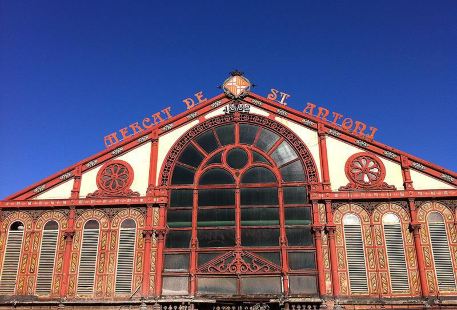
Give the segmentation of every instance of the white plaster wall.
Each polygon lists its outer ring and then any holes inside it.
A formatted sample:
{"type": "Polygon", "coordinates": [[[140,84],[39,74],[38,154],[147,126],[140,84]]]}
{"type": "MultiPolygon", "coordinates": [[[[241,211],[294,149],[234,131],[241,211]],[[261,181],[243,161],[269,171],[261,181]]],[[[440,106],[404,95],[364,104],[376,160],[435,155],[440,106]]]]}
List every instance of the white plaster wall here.
{"type": "MultiPolygon", "coordinates": [[[[223,115],[224,113],[223,109],[229,104],[227,104],[214,110],[210,112],[205,115],[205,119],[208,119],[217,116],[223,115]]],[[[250,107],[250,114],[255,114],[267,117],[269,114],[269,113],[259,108],[252,105],[250,107]]]]}
{"type": "MultiPolygon", "coordinates": [[[[139,192],[141,196],[145,196],[147,191],[150,160],[151,142],[148,142],[121,155],[112,159],[127,161],[131,166],[134,173],[134,179],[130,188],[133,191],[139,192]]],[[[81,179],[80,198],[86,197],[90,193],[92,193],[98,189],[96,182],[96,177],[98,172],[103,165],[102,163],[94,168],[83,173],[81,179]]]]}
{"type": "Polygon", "coordinates": [[[222,115],[224,114],[223,110],[225,106],[223,106],[218,108],[214,110],[213,110],[205,115],[205,119],[207,119],[217,116],[222,115]]]}
{"type": "Polygon", "coordinates": [[[250,109],[250,113],[253,114],[255,114],[267,117],[269,116],[269,113],[266,111],[260,108],[256,107],[252,105],[251,105],[250,109]]]}
{"type": "Polygon", "coordinates": [[[410,169],[411,179],[412,179],[414,188],[418,190],[437,189],[455,189],[456,187],[434,178],[425,174],[412,169],[410,169]]]}
{"type": "Polygon", "coordinates": [[[34,199],[67,199],[71,197],[71,191],[73,187],[74,180],[70,179],[57,186],[56,186],[45,192],[40,194],[33,198],[34,199]]]}
{"type": "MultiPolygon", "coordinates": [[[[337,191],[342,186],[346,186],[349,182],[345,173],[345,165],[348,158],[354,154],[360,152],[365,152],[366,150],[338,140],[330,136],[327,136],[327,147],[330,181],[332,190],[337,191]]],[[[399,190],[403,190],[403,179],[400,165],[396,163],[376,155],[383,163],[386,169],[386,176],[384,181],[390,185],[394,185],[399,190]]]]}
{"type": "Polygon", "coordinates": [[[198,119],[193,121],[159,137],[158,144],[158,154],[157,167],[156,184],[157,186],[160,175],[162,165],[165,158],[171,148],[178,139],[187,131],[194,126],[199,123],[198,119]]]}
{"type": "Polygon", "coordinates": [[[306,127],[289,120],[282,117],[276,117],[275,120],[284,125],[294,132],[303,142],[307,146],[310,151],[311,155],[312,155],[318,170],[319,176],[319,180],[322,180],[321,173],[320,160],[318,140],[318,136],[317,132],[306,127]]]}

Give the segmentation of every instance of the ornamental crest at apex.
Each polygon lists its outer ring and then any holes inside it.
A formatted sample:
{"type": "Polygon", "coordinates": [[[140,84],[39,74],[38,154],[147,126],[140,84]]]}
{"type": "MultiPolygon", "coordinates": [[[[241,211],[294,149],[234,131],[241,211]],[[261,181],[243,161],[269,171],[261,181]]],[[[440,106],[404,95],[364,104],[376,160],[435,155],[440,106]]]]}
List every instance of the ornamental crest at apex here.
{"type": "Polygon", "coordinates": [[[244,97],[249,92],[252,85],[248,79],[244,77],[242,72],[237,70],[230,72],[231,76],[224,81],[222,87],[224,91],[229,97],[233,98],[237,98],[244,97]]]}

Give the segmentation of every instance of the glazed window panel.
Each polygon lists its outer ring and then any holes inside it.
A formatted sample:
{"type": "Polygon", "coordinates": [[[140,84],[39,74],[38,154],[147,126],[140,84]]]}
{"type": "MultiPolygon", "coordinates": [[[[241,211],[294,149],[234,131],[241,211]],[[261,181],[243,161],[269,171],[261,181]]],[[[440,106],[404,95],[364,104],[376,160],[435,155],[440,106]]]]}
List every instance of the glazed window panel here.
{"type": "Polygon", "coordinates": [[[279,138],[280,137],[276,134],[266,129],[262,129],[262,130],[256,143],[255,144],[256,146],[265,152],[268,152],[271,148],[276,142],[279,138]]]}
{"type": "Polygon", "coordinates": [[[311,216],[311,208],[309,207],[288,207],[286,208],[285,209],[285,224],[288,225],[309,225],[312,223],[311,216]]]}
{"type": "Polygon", "coordinates": [[[231,226],[235,226],[235,208],[227,209],[198,209],[198,216],[197,227],[212,227],[231,226]]]}
{"type": "Polygon", "coordinates": [[[235,148],[230,150],[229,150],[226,157],[227,163],[231,168],[236,169],[240,169],[244,167],[245,167],[248,162],[248,155],[246,151],[240,148],[235,148]]]}
{"type": "Polygon", "coordinates": [[[264,246],[279,246],[279,229],[275,228],[243,228],[241,234],[241,242],[243,246],[261,247],[264,246]]]}
{"type": "Polygon", "coordinates": [[[198,191],[198,206],[230,206],[235,205],[235,189],[203,189],[198,191]]]}
{"type": "Polygon", "coordinates": [[[305,176],[302,165],[300,161],[296,161],[289,164],[288,164],[280,169],[282,177],[285,182],[301,182],[305,181],[305,176]]]}
{"type": "Polygon", "coordinates": [[[234,180],[230,173],[223,169],[219,168],[214,168],[205,172],[200,179],[200,185],[224,184],[233,184],[234,180]]]}
{"type": "Polygon", "coordinates": [[[177,210],[170,209],[167,213],[167,223],[170,228],[192,227],[192,210],[177,210]]]}
{"type": "Polygon", "coordinates": [[[315,276],[303,275],[290,275],[289,277],[290,289],[290,293],[293,294],[297,294],[316,295],[317,293],[317,280],[315,276]]]}
{"type": "Polygon", "coordinates": [[[227,252],[215,252],[217,253],[211,252],[204,252],[198,254],[198,267],[199,267],[205,264],[219,256],[220,256],[226,253],[227,252]]]}
{"type": "Polygon", "coordinates": [[[193,190],[181,189],[173,189],[172,191],[171,189],[170,204],[170,208],[185,207],[192,208],[193,204],[193,190]]]}
{"type": "Polygon", "coordinates": [[[190,144],[186,148],[181,155],[178,160],[180,162],[196,168],[199,166],[202,161],[204,157],[203,156],[194,146],[190,144]]]}
{"type": "Polygon", "coordinates": [[[279,208],[241,208],[241,226],[264,226],[279,225],[279,208]]]}
{"type": "Polygon", "coordinates": [[[210,153],[217,149],[219,146],[215,137],[212,131],[210,130],[197,137],[197,143],[206,151],[204,152],[210,153]]]}
{"type": "Polygon", "coordinates": [[[189,168],[178,165],[176,165],[174,169],[171,183],[175,185],[190,184],[194,183],[194,177],[195,171],[190,169],[189,168]]]}
{"type": "Polygon", "coordinates": [[[273,263],[278,266],[282,265],[281,264],[281,256],[279,252],[254,252],[254,254],[273,263]]]}
{"type": "Polygon", "coordinates": [[[286,233],[289,247],[290,246],[312,246],[313,244],[313,238],[310,227],[294,227],[292,228],[286,228],[286,233]]]}
{"type": "Polygon", "coordinates": [[[241,191],[241,206],[254,205],[278,205],[278,197],[277,188],[242,188],[241,191]]]}
{"type": "Polygon", "coordinates": [[[283,141],[276,149],[271,155],[271,156],[278,166],[281,166],[286,163],[296,159],[298,157],[296,153],[287,141],[283,141]]]}
{"type": "Polygon", "coordinates": [[[219,140],[222,145],[229,145],[234,143],[235,142],[234,131],[234,126],[235,125],[231,124],[230,125],[220,126],[215,129],[218,136],[219,140]]]}
{"type": "Polygon", "coordinates": [[[276,178],[272,172],[268,169],[263,167],[256,167],[249,169],[243,176],[241,182],[244,183],[275,183],[277,182],[276,178]]]}
{"type": "Polygon", "coordinates": [[[199,294],[205,295],[205,294],[228,295],[233,295],[237,294],[237,279],[232,277],[206,277],[200,276],[202,277],[198,277],[197,282],[198,287],[197,289],[199,294]]]}
{"type": "Polygon", "coordinates": [[[165,254],[164,258],[164,271],[167,272],[184,272],[188,271],[189,267],[189,254],[185,253],[185,254],[180,253],[182,254],[165,254]]]}
{"type": "Polygon", "coordinates": [[[189,290],[188,289],[188,277],[180,276],[164,276],[163,279],[162,290],[162,294],[165,295],[187,295],[189,290]]]}
{"type": "Polygon", "coordinates": [[[301,185],[301,187],[283,187],[284,204],[304,204],[308,203],[307,195],[307,191],[305,187],[301,185]]]}
{"type": "Polygon", "coordinates": [[[22,244],[24,232],[24,224],[20,222],[15,222],[10,225],[8,233],[6,248],[4,256],[4,260],[1,272],[0,291],[0,295],[10,295],[14,294],[16,285],[19,262],[20,261],[22,244]]]}
{"type": "Polygon", "coordinates": [[[257,126],[246,124],[240,124],[240,143],[245,144],[251,145],[254,141],[256,136],[259,129],[257,126]]]}
{"type": "Polygon", "coordinates": [[[315,269],[316,267],[315,252],[313,251],[289,251],[288,254],[288,260],[290,269],[295,271],[309,269],[315,269]]]}
{"type": "Polygon", "coordinates": [[[197,233],[197,237],[199,242],[199,246],[203,248],[208,247],[208,248],[215,247],[231,247],[235,245],[235,229],[198,229],[197,233]]]}
{"type": "Polygon", "coordinates": [[[213,164],[222,163],[222,153],[220,152],[216,154],[207,161],[207,165],[213,164]]]}
{"type": "Polygon", "coordinates": [[[191,232],[190,230],[169,230],[167,234],[165,244],[167,248],[188,248],[190,244],[191,232]]]}
{"type": "Polygon", "coordinates": [[[281,294],[281,277],[275,276],[269,276],[265,277],[241,277],[241,293],[250,295],[267,294],[281,294]]]}

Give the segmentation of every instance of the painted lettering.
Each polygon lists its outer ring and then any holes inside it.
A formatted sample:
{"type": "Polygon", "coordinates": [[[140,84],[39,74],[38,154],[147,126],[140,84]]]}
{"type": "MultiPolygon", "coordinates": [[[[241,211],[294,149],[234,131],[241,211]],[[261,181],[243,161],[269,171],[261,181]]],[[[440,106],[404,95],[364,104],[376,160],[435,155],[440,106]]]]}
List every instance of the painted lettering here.
{"type": "Polygon", "coordinates": [[[342,123],[342,128],[345,130],[350,131],[353,124],[353,120],[350,118],[345,118],[342,123]]]}
{"type": "Polygon", "coordinates": [[[133,136],[134,135],[138,133],[141,133],[143,130],[139,124],[139,122],[136,122],[129,125],[129,126],[133,132],[133,136]]]}
{"type": "Polygon", "coordinates": [[[279,102],[280,103],[284,105],[286,105],[288,104],[284,101],[288,98],[290,98],[290,95],[286,93],[282,92],[280,92],[281,98],[279,102]]]}
{"type": "Polygon", "coordinates": [[[312,103],[307,103],[307,105],[303,111],[303,113],[310,114],[308,115],[313,115],[314,107],[315,109],[316,105],[312,103]]]}
{"type": "Polygon", "coordinates": [[[332,114],[334,117],[333,122],[332,120],[333,125],[334,123],[335,125],[338,120],[339,119],[343,117],[343,115],[336,112],[332,112],[332,114]]]}
{"type": "Polygon", "coordinates": [[[132,135],[128,134],[128,127],[125,127],[119,130],[120,134],[121,132],[122,138],[123,140],[132,135]]]}
{"type": "Polygon", "coordinates": [[[117,136],[116,132],[114,132],[104,137],[104,143],[107,148],[110,146],[119,142],[119,140],[117,136]]]}
{"type": "Polygon", "coordinates": [[[321,120],[326,120],[327,115],[328,117],[329,111],[329,110],[325,108],[321,107],[319,107],[318,110],[317,117],[323,119],[321,120]]]}
{"type": "Polygon", "coordinates": [[[267,99],[274,100],[278,99],[277,98],[277,95],[279,91],[275,89],[271,89],[271,92],[268,94],[267,99]]]}
{"type": "Polygon", "coordinates": [[[353,133],[357,134],[363,137],[364,131],[366,128],[366,124],[362,122],[358,121],[355,121],[355,126],[353,130],[353,133]]]}

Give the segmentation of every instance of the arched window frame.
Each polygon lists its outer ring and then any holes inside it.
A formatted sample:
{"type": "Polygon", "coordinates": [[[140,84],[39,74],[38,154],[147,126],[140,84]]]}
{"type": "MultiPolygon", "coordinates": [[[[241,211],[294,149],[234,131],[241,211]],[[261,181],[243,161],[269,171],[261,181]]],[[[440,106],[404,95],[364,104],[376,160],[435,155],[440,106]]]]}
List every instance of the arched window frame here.
{"type": "MultiPolygon", "coordinates": [[[[239,140],[239,126],[242,122],[235,122],[235,140],[234,145],[226,146],[219,141],[215,128],[210,129],[217,140],[218,146],[217,148],[208,153],[200,147],[196,141],[192,140],[179,148],[184,151],[187,145],[192,145],[193,153],[196,150],[201,153],[203,158],[199,163],[197,168],[188,165],[180,162],[179,154],[175,152],[177,160],[172,166],[180,166],[193,171],[193,183],[181,184],[177,185],[172,183],[168,185],[171,191],[179,189],[193,190],[192,217],[192,228],[182,229],[173,227],[173,231],[184,230],[190,230],[194,231],[191,237],[192,241],[195,237],[196,226],[196,199],[198,199],[197,189],[226,188],[234,188],[237,190],[242,187],[247,188],[254,188],[259,186],[259,184],[241,184],[239,179],[243,173],[254,166],[265,167],[274,173],[278,182],[273,182],[270,184],[261,184],[266,187],[271,185],[277,188],[279,199],[278,207],[280,208],[281,222],[280,227],[281,231],[281,238],[285,239],[284,208],[283,197],[284,195],[283,190],[287,187],[299,187],[308,188],[309,184],[309,180],[283,182],[280,169],[296,162],[300,162],[305,177],[307,172],[298,151],[296,158],[285,162],[278,166],[275,165],[275,161],[271,158],[271,154],[283,143],[288,141],[280,135],[274,144],[269,148],[268,152],[264,152],[262,149],[254,147],[263,130],[270,130],[258,124],[249,124],[257,127],[257,132],[252,144],[242,144],[239,140]],[[231,172],[236,178],[235,184],[207,185],[197,185],[202,174],[212,168],[218,167],[230,171],[224,159],[219,163],[206,166],[207,161],[212,161],[213,156],[221,152],[221,148],[224,148],[224,153],[236,147],[250,150],[254,150],[267,160],[268,164],[259,162],[242,168],[235,175],[232,170],[231,172]]],[[[284,254],[281,264],[281,267],[285,273],[298,274],[303,272],[289,270],[287,266],[287,254],[284,254]]],[[[312,246],[305,247],[295,246],[288,246],[289,249],[303,250],[310,249],[313,251],[314,263],[316,259],[314,243],[313,237],[311,242],[312,246]]],[[[184,253],[189,252],[189,248],[178,250],[172,250],[165,248],[165,255],[172,253],[184,253]]],[[[196,255],[191,249],[191,262],[196,260],[196,255]]],[[[190,265],[189,273],[195,274],[195,266],[190,265]]],[[[171,181],[174,168],[171,168],[168,174],[171,181]]],[[[182,295],[188,294],[189,291],[185,288],[183,283],[183,290],[182,295]]],[[[249,161],[252,162],[252,154],[248,151],[249,161]]],[[[169,275],[179,275],[179,273],[165,272],[169,275]]],[[[306,201],[306,205],[311,209],[311,204],[306,201]]],[[[313,271],[313,276],[317,276],[317,271],[313,271]]],[[[289,148],[294,149],[294,147],[289,143],[289,148]]]]}
{"type": "Polygon", "coordinates": [[[24,243],[26,229],[26,225],[23,220],[19,219],[8,222],[7,232],[2,260],[1,270],[0,277],[0,295],[14,295],[18,293],[16,290],[17,278],[19,274],[19,270],[20,264],[22,260],[22,255],[24,243]],[[14,248],[15,252],[7,251],[10,249],[12,234],[13,231],[21,231],[21,240],[19,245],[14,248]],[[7,262],[7,258],[10,262],[7,264],[11,265],[11,263],[17,263],[15,267],[11,270],[5,269],[5,265],[7,262]],[[16,269],[14,277],[13,276],[13,269],[16,269]],[[7,281],[7,285],[5,287],[5,281],[7,281]],[[19,250],[17,254],[17,249],[19,250]],[[22,227],[22,229],[18,228],[22,227]]]}

